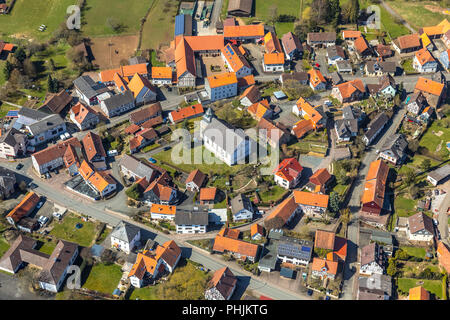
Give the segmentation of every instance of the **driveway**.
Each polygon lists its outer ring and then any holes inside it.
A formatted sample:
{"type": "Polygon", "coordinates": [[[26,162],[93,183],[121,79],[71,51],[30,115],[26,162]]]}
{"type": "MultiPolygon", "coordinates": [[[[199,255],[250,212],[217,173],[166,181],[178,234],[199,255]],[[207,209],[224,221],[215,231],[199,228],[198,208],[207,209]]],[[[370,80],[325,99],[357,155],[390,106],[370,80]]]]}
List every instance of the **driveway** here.
{"type": "Polygon", "coordinates": [[[45,297],[37,295],[33,293],[29,290],[29,283],[26,283],[16,276],[10,275],[0,272],[0,300],[54,300],[54,297],[45,297]]]}

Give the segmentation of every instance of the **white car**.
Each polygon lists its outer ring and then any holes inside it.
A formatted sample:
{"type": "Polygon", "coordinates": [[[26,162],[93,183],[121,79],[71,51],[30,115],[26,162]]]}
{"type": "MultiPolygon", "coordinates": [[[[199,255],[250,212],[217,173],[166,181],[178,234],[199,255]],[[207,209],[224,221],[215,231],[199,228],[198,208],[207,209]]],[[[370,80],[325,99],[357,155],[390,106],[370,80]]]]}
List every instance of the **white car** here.
{"type": "Polygon", "coordinates": [[[47,222],[48,222],[49,218],[44,216],[41,216],[38,218],[38,222],[42,228],[47,222]]]}
{"type": "Polygon", "coordinates": [[[63,141],[67,139],[64,134],[61,134],[60,137],[61,141],[62,139],[63,141]]]}
{"type": "Polygon", "coordinates": [[[110,150],[107,152],[108,156],[116,156],[118,155],[118,151],[116,150],[110,150]]]}
{"type": "Polygon", "coordinates": [[[69,132],[65,132],[67,133],[64,133],[65,138],[68,139],[72,136],[71,135],[69,132]]]}

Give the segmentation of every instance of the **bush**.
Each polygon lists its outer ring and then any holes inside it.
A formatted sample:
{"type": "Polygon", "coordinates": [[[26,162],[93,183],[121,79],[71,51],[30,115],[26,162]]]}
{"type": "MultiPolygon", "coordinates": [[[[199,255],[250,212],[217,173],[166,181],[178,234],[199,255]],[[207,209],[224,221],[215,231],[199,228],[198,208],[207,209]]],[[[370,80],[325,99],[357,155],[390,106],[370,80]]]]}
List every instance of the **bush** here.
{"type": "Polygon", "coordinates": [[[142,195],[142,193],[139,187],[139,185],[135,183],[129,188],[125,191],[126,195],[130,198],[136,200],[136,201],[139,200],[142,195]]]}

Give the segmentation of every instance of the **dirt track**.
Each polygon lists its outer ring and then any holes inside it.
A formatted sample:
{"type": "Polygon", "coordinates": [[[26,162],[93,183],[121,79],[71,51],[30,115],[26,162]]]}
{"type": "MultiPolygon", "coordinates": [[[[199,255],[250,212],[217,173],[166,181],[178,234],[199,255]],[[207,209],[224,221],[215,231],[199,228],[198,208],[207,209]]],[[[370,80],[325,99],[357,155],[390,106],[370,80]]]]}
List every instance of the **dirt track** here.
{"type": "Polygon", "coordinates": [[[91,40],[92,42],[91,50],[95,59],[92,63],[99,65],[100,70],[118,67],[123,59],[127,60],[134,55],[136,49],[138,44],[138,35],[129,35],[127,36],[120,36],[110,37],[94,38],[91,40]]]}

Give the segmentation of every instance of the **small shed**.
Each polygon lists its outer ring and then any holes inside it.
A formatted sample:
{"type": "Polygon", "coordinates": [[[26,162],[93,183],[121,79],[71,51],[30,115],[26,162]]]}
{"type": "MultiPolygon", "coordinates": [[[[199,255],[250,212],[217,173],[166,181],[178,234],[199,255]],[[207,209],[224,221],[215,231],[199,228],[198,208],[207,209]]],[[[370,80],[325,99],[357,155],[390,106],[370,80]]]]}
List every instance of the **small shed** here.
{"type": "Polygon", "coordinates": [[[273,99],[274,101],[278,101],[283,100],[287,98],[286,94],[282,91],[281,90],[279,91],[275,91],[273,94],[273,99]]]}
{"type": "Polygon", "coordinates": [[[280,276],[282,276],[286,278],[292,279],[296,278],[293,276],[295,275],[295,271],[291,269],[287,268],[283,268],[283,266],[280,270],[280,276]]]}

